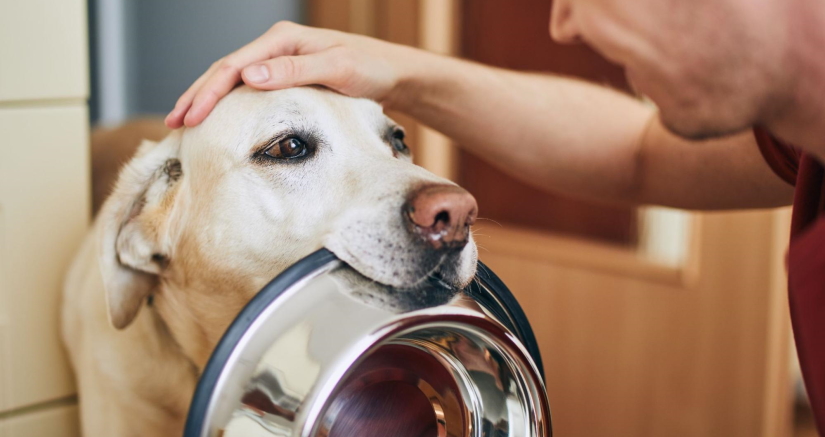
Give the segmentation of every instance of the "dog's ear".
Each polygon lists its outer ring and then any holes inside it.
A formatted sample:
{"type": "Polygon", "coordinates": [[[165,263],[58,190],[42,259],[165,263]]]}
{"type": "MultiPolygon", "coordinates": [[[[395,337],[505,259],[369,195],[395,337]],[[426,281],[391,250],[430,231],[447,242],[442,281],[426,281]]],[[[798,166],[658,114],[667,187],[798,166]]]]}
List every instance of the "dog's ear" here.
{"type": "Polygon", "coordinates": [[[100,269],[105,290],[109,319],[114,328],[122,329],[129,325],[137,314],[143,303],[158,285],[159,277],[169,261],[171,246],[170,215],[174,208],[178,184],[182,176],[182,169],[178,154],[182,132],[176,131],[159,143],[144,141],[134,158],[123,168],[113,191],[102,208],[98,220],[102,221],[98,237],[100,269]]]}

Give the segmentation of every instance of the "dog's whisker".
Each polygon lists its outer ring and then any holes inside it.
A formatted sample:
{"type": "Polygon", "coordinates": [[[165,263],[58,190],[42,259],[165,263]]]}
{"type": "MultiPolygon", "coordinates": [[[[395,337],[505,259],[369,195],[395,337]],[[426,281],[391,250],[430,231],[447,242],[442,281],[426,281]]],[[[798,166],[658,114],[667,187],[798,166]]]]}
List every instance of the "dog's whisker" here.
{"type": "Polygon", "coordinates": [[[474,282],[477,288],[481,289],[482,287],[482,285],[479,279],[475,276],[472,278],[472,282],[474,282]]]}
{"type": "Polygon", "coordinates": [[[434,268],[432,269],[421,278],[412,285],[415,287],[419,285],[428,279],[439,279],[431,275],[439,270],[444,260],[444,255],[442,255],[439,260],[436,264],[434,268]]]}
{"type": "Polygon", "coordinates": [[[475,228],[470,230],[471,235],[475,237],[475,236],[479,236],[490,237],[490,235],[480,233],[486,229],[482,227],[478,227],[480,228],[475,228]]]}
{"type": "Polygon", "coordinates": [[[504,226],[500,223],[495,220],[489,218],[485,218],[479,217],[475,219],[478,220],[484,220],[489,221],[503,228],[504,226]]]}

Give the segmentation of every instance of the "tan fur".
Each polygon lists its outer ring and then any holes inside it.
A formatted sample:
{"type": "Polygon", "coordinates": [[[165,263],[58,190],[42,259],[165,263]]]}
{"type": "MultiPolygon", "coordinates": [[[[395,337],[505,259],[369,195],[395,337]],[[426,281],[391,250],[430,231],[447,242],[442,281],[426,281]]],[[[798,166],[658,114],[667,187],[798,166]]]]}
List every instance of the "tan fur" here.
{"type": "Polygon", "coordinates": [[[449,183],[413,165],[408,157],[395,153],[384,135],[392,126],[377,104],[311,88],[256,93],[242,86],[224,99],[200,127],[176,130],[158,143],[145,141],[123,171],[77,255],[66,280],[63,310],[63,336],[77,376],[83,429],[85,436],[180,436],[197,379],[224,330],[253,295],[278,272],[323,245],[369,278],[392,285],[413,285],[438,267],[446,280],[462,286],[473,277],[477,250],[472,242],[459,253],[435,256],[413,243],[400,212],[410,190],[424,183],[449,183]],[[316,154],[300,162],[277,162],[252,157],[259,146],[296,129],[302,135],[316,138],[316,154]]]}
{"type": "Polygon", "coordinates": [[[99,127],[94,129],[91,134],[92,170],[93,191],[92,196],[93,214],[96,215],[106,198],[110,194],[120,170],[126,162],[130,160],[143,140],[159,141],[170,133],[170,129],[165,126],[163,119],[146,117],[132,120],[114,128],[99,127]]]}

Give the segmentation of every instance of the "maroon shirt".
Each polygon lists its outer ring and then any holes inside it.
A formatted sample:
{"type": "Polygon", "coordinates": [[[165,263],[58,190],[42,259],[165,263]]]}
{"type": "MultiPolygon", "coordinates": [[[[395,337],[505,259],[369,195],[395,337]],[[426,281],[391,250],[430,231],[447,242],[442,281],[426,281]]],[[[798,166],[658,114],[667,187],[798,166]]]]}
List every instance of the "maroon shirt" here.
{"type": "Polygon", "coordinates": [[[822,165],[813,157],[792,146],[784,144],[770,135],[767,131],[757,128],[754,132],[761,152],[770,166],[782,179],[795,186],[790,244],[788,254],[789,300],[792,326],[803,376],[820,435],[825,435],[825,173],[822,165]]]}

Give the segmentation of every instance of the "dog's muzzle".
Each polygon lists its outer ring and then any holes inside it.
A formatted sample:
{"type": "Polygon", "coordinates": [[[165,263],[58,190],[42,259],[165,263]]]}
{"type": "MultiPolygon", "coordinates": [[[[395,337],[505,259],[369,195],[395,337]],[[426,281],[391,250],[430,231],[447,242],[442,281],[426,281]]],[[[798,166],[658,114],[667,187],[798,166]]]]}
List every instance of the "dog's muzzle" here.
{"type": "Polygon", "coordinates": [[[476,280],[462,291],[434,282],[429,289],[413,291],[387,289],[360,276],[323,248],[289,268],[265,287],[243,310],[224,335],[205,368],[191,404],[184,435],[188,437],[279,436],[323,437],[390,436],[394,437],[551,436],[550,413],[541,371],[541,359],[533,334],[520,307],[502,282],[480,262],[476,280]]]}

